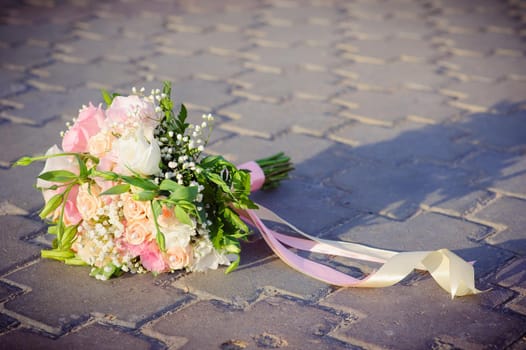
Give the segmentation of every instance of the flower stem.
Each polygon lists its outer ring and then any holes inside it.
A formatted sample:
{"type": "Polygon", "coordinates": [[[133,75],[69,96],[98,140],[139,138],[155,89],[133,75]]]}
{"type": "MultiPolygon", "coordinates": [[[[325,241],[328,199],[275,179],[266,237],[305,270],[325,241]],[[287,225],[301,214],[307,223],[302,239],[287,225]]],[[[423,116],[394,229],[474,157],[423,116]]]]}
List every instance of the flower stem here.
{"type": "Polygon", "coordinates": [[[290,157],[287,156],[282,152],[276,154],[269,157],[257,160],[256,161],[263,171],[265,175],[265,182],[262,188],[264,190],[270,189],[278,187],[281,181],[288,178],[290,171],[294,170],[293,164],[290,160],[290,157]]]}

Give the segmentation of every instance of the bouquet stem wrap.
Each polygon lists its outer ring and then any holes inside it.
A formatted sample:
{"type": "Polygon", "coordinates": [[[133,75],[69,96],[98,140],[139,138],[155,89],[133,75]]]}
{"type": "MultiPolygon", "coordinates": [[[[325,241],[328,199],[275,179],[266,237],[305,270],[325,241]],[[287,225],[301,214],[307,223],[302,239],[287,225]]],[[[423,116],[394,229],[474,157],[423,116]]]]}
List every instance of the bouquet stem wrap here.
{"type": "MultiPolygon", "coordinates": [[[[421,251],[399,252],[374,248],[359,244],[340,241],[334,241],[322,239],[306,234],[288,222],[260,205],[260,210],[239,210],[238,214],[247,222],[258,229],[264,239],[276,255],[288,265],[298,271],[311,277],[329,284],[344,287],[351,287],[374,288],[391,286],[399,282],[409,275],[415,269],[428,271],[435,281],[453,297],[481,293],[474,285],[474,267],[446,248],[433,251],[421,251]],[[302,257],[289,250],[288,247],[315,253],[340,256],[355,259],[374,262],[382,264],[379,269],[361,280],[327,266],[302,257]],[[259,216],[284,224],[304,238],[294,237],[277,232],[267,227],[259,216]]],[[[255,191],[261,188],[266,179],[264,173],[257,162],[249,162],[238,166],[251,172],[251,190],[255,191]]]]}

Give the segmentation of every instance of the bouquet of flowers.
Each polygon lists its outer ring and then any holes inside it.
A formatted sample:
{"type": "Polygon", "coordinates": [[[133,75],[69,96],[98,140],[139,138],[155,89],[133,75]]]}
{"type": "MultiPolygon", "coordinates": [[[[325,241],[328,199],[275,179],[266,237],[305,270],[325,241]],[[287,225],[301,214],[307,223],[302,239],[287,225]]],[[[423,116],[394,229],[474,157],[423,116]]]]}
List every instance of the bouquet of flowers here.
{"type": "Polygon", "coordinates": [[[257,229],[274,253],[292,268],[321,281],[337,286],[371,288],[390,286],[402,280],[415,269],[428,271],[441,287],[454,297],[479,293],[474,284],[474,267],[449,250],[399,252],[348,242],[326,240],[303,232],[265,208],[256,206],[249,198],[251,190],[275,187],[293,169],[289,159],[282,153],[237,167],[220,156],[201,156],[211,131],[212,115],[205,115],[198,126],[187,123],[187,111],[182,104],[176,117],[173,111],[170,83],[165,83],[162,91],[158,89],[145,96],[143,88],[126,97],[102,91],[107,109],[91,105],[82,107],[78,117],[63,135],[62,150],[55,145],[42,157],[22,157],[15,165],[27,165],[37,160],[45,160],[45,167],[38,177],[37,186],[42,192],[46,203],[39,216],[50,221],[48,232],[56,236],[52,249],[42,251],[42,257],[63,261],[67,264],[92,266],[91,275],[102,280],[127,272],[136,273],[151,272],[155,274],[180,270],[203,271],[228,264],[227,273],[239,266],[240,242],[251,232],[246,223],[257,229]],[[382,264],[377,271],[360,280],[330,267],[292,252],[288,248],[332,256],[339,256],[382,264]],[[298,236],[287,235],[268,228],[258,215],[264,215],[291,228],[298,236]]]}
{"type": "MultiPolygon", "coordinates": [[[[73,124],[63,133],[62,150],[54,144],[44,156],[20,158],[14,165],[26,165],[38,160],[45,160],[45,167],[38,177],[37,184],[45,199],[45,205],[40,212],[40,217],[50,222],[48,232],[56,236],[52,249],[42,251],[42,257],[60,260],[67,264],[92,266],[91,275],[102,280],[127,272],[136,273],[151,272],[155,274],[179,270],[202,271],[228,265],[227,273],[239,265],[240,242],[251,232],[237,212],[258,207],[249,199],[251,188],[250,171],[238,168],[220,156],[202,156],[212,129],[213,118],[210,114],[202,116],[202,123],[194,125],[187,122],[187,109],[181,104],[178,114],[174,114],[170,83],[164,83],[163,89],[152,90],[147,97],[142,90],[132,89],[133,95],[123,96],[101,91],[108,108],[93,105],[83,106],[73,124]]],[[[273,188],[293,170],[289,159],[282,153],[256,161],[265,174],[264,188],[273,188]]]]}

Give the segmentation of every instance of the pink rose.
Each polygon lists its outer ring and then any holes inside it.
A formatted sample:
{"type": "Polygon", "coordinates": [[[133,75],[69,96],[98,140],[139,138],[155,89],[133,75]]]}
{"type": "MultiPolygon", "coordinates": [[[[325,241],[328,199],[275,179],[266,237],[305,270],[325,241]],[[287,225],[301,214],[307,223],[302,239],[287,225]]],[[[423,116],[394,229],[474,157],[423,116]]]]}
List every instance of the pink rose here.
{"type": "MultiPolygon", "coordinates": [[[[60,156],[56,157],[47,158],[44,168],[41,173],[57,170],[66,170],[76,174],[79,174],[78,164],[75,158],[70,156],[60,156]]],[[[78,186],[73,186],[66,199],[65,206],[64,222],[67,226],[76,224],[80,222],[81,218],[76,205],[76,200],[78,192],[78,186]]],[[[47,181],[41,179],[37,179],[36,187],[41,188],[44,199],[46,203],[55,195],[64,192],[65,187],[60,187],[56,190],[49,190],[48,188],[54,185],[62,185],[59,183],[55,183],[47,181]]],[[[62,153],[62,151],[58,146],[54,145],[46,152],[46,155],[52,155],[62,153]]],[[[60,214],[61,206],[52,214],[52,220],[57,220],[60,214]]]]}
{"type": "Polygon", "coordinates": [[[169,271],[169,267],[164,260],[162,253],[158,247],[155,241],[152,241],[144,247],[140,255],[140,259],[143,266],[148,270],[156,273],[160,273],[169,271]]]}
{"type": "MultiPolygon", "coordinates": [[[[63,221],[66,226],[75,225],[79,223],[82,219],[76,204],[79,187],[78,185],[72,188],[68,195],[67,199],[65,203],[63,221]]],[[[60,208],[56,209],[59,210],[60,208]]]]}
{"type": "Polygon", "coordinates": [[[81,110],[77,119],[73,126],[65,133],[62,144],[64,151],[69,152],[88,152],[88,143],[89,139],[100,131],[105,119],[104,111],[102,110],[101,106],[95,107],[90,103],[89,105],[81,110]]]}
{"type": "Polygon", "coordinates": [[[106,112],[108,119],[116,128],[119,131],[124,128],[124,124],[139,123],[144,130],[144,134],[148,141],[153,141],[153,131],[159,122],[159,118],[156,112],[154,103],[144,98],[134,95],[128,96],[118,96],[113,99],[112,103],[106,112]]]}

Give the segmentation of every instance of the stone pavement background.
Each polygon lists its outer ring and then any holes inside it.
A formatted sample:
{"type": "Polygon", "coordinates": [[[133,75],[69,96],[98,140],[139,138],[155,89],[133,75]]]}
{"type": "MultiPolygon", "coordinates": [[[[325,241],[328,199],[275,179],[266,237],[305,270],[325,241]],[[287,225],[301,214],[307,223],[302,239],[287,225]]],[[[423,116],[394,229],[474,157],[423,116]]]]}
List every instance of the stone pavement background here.
{"type": "MultiPolygon", "coordinates": [[[[174,1],[3,0],[0,12],[0,349],[240,349],[271,348],[304,349],[526,349],[526,7],[523,1],[414,0],[174,1]],[[130,276],[103,283],[88,277],[88,270],[39,259],[39,249],[50,244],[37,213],[43,201],[32,185],[42,165],[10,169],[12,162],[24,155],[39,155],[59,139],[59,133],[83,103],[101,101],[98,88],[127,92],[134,86],[158,87],[165,78],[174,82],[175,99],[187,104],[194,117],[208,111],[217,116],[217,127],[209,149],[239,163],[283,150],[292,155],[297,166],[291,180],[273,192],[254,195],[255,199],[307,231],[323,237],[357,241],[385,248],[404,250],[450,248],[467,260],[475,260],[477,287],[490,290],[480,295],[452,300],[428,276],[416,273],[395,287],[370,290],[335,288],[300,275],[281,263],[257,237],[244,246],[242,268],[227,277],[220,271],[194,275],[130,276]]],[[[328,261],[313,255],[358,277],[371,271],[371,266],[335,259],[328,261]]]]}

